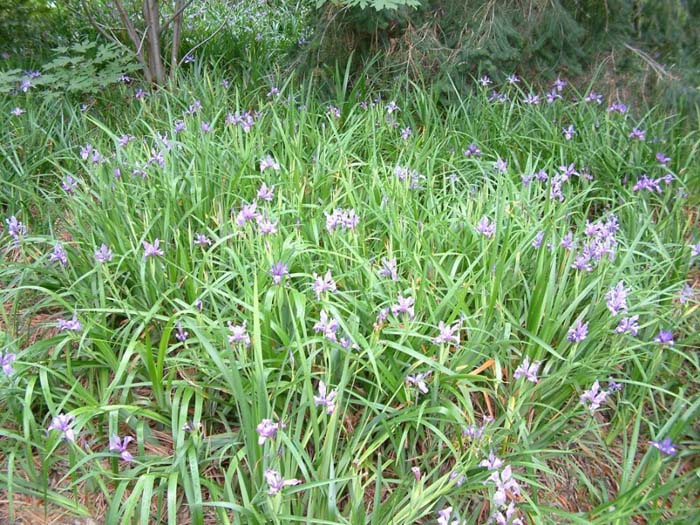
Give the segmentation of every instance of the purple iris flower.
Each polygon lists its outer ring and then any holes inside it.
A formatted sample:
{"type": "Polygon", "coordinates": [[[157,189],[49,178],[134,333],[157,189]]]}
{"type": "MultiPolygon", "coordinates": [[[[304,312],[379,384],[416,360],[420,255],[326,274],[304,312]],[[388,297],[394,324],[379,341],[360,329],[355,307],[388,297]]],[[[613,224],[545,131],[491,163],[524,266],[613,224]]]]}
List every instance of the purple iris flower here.
{"type": "Polygon", "coordinates": [[[561,165],[559,168],[563,180],[566,181],[573,176],[578,174],[575,167],[575,163],[571,163],[568,165],[561,165]]]}
{"type": "Polygon", "coordinates": [[[520,78],[516,75],[514,74],[510,74],[512,75],[508,75],[506,79],[508,83],[512,85],[516,84],[520,82],[520,78]]]}
{"type": "Polygon", "coordinates": [[[603,98],[601,94],[595,92],[591,92],[585,96],[584,99],[585,102],[594,102],[600,105],[601,104],[603,103],[603,98]]]}
{"type": "Polygon", "coordinates": [[[677,454],[677,449],[675,445],[669,437],[667,437],[662,440],[656,441],[650,441],[650,445],[658,449],[662,454],[673,456],[677,454]]]}
{"type": "Polygon", "coordinates": [[[127,134],[124,134],[119,137],[117,141],[118,147],[122,147],[122,148],[128,145],[131,141],[135,140],[135,137],[132,136],[127,134]]]}
{"type": "Polygon", "coordinates": [[[337,207],[331,214],[325,213],[326,217],[326,228],[331,233],[339,228],[344,231],[347,230],[354,230],[359,223],[359,218],[353,209],[349,209],[345,210],[337,207]]]}
{"type": "Polygon", "coordinates": [[[639,331],[639,327],[637,322],[639,318],[639,315],[634,315],[634,316],[622,318],[614,331],[619,334],[628,333],[633,336],[637,335],[639,331]]]}
{"type": "Polygon", "coordinates": [[[160,239],[156,238],[152,244],[144,240],[142,243],[144,250],[144,258],[152,257],[157,256],[163,256],[164,254],[163,250],[159,248],[160,243],[160,239]]]}
{"type": "Polygon", "coordinates": [[[375,323],[375,328],[376,328],[386,321],[390,312],[390,308],[382,308],[377,315],[377,317],[375,323]]]}
{"type": "Polygon", "coordinates": [[[562,239],[561,243],[560,243],[563,248],[570,251],[574,249],[575,249],[575,242],[574,237],[572,232],[568,232],[562,239]]]}
{"type": "Polygon", "coordinates": [[[67,193],[73,195],[78,186],[78,181],[70,175],[66,175],[61,184],[62,189],[67,193]]]}
{"type": "Polygon", "coordinates": [[[433,343],[437,345],[453,343],[455,345],[459,345],[460,341],[460,337],[459,332],[461,323],[457,322],[452,325],[448,325],[441,321],[440,321],[438,326],[439,334],[433,339],[433,343]]]}
{"type": "Polygon", "coordinates": [[[540,101],[540,96],[535,94],[531,93],[524,97],[523,101],[525,104],[532,105],[539,105],[540,101]]]}
{"type": "Polygon", "coordinates": [[[459,520],[450,521],[451,515],[452,517],[453,507],[449,506],[438,511],[438,515],[437,524],[440,525],[459,525],[459,520]]]}
{"type": "Polygon", "coordinates": [[[497,525],[525,525],[524,521],[520,518],[515,516],[516,512],[515,502],[511,500],[505,510],[501,509],[496,510],[491,516],[489,523],[494,523],[497,525]]]}
{"type": "Polygon", "coordinates": [[[175,326],[176,330],[176,332],[175,336],[178,341],[182,342],[186,341],[189,335],[187,331],[183,328],[181,321],[178,321],[175,326]]]}
{"type": "Polygon", "coordinates": [[[680,304],[685,304],[693,298],[695,294],[695,291],[687,282],[679,292],[678,297],[680,304]]]}
{"type": "Polygon", "coordinates": [[[0,366],[3,372],[6,376],[10,376],[14,373],[13,364],[16,359],[16,355],[8,351],[7,353],[0,353],[0,366]]]}
{"type": "Polygon", "coordinates": [[[498,157],[494,165],[494,169],[499,173],[503,173],[502,174],[507,172],[507,162],[499,157],[498,157]]]}
{"type": "Polygon", "coordinates": [[[329,269],[323,277],[322,277],[314,273],[313,275],[315,280],[312,287],[317,296],[317,300],[320,300],[321,296],[324,292],[336,292],[337,290],[336,282],[333,279],[329,269]]]}
{"type": "Polygon", "coordinates": [[[134,441],[134,438],[130,436],[126,436],[123,438],[121,438],[117,435],[111,435],[109,442],[109,452],[118,452],[120,456],[123,461],[128,463],[132,461],[133,457],[131,453],[126,450],[130,442],[134,441]]]}
{"type": "Polygon", "coordinates": [[[75,417],[71,415],[59,414],[54,416],[51,423],[48,428],[48,431],[55,430],[61,432],[63,439],[73,442],[75,441],[75,433],[71,427],[75,420],[75,417]]]}
{"type": "Polygon", "coordinates": [[[490,78],[488,76],[484,75],[485,76],[480,77],[478,81],[481,86],[484,87],[488,87],[492,82],[490,78]]]}
{"type": "Polygon", "coordinates": [[[272,221],[267,215],[267,213],[259,215],[256,221],[258,225],[258,232],[261,235],[274,235],[277,231],[277,221],[272,221]]]}
{"type": "Polygon", "coordinates": [[[583,341],[587,337],[588,331],[588,323],[582,323],[581,319],[577,319],[568,332],[567,339],[571,342],[577,343],[583,341]]]}
{"type": "Polygon", "coordinates": [[[608,107],[607,112],[611,113],[615,113],[616,112],[620,114],[626,114],[628,109],[626,104],[618,102],[615,102],[608,107]]]}
{"type": "Polygon", "coordinates": [[[49,262],[56,262],[60,263],[64,268],[68,263],[67,254],[60,243],[56,243],[54,249],[49,258],[49,262]]]}
{"type": "Polygon", "coordinates": [[[620,281],[617,285],[608,292],[605,297],[607,306],[612,315],[614,316],[621,312],[627,310],[627,305],[626,301],[628,292],[625,288],[623,281],[620,281]]]}
{"type": "Polygon", "coordinates": [[[635,140],[644,141],[646,137],[644,131],[636,127],[635,126],[629,134],[629,138],[635,140]]]}
{"type": "Polygon", "coordinates": [[[337,388],[327,393],[327,387],[323,381],[319,381],[318,387],[319,395],[314,397],[314,402],[315,406],[322,406],[326,407],[326,412],[328,415],[332,415],[336,409],[335,404],[335,399],[337,395],[337,388]]]}
{"type": "Polygon", "coordinates": [[[671,158],[666,156],[665,154],[661,152],[657,152],[655,156],[656,160],[663,166],[666,166],[668,162],[672,160],[671,158]]]}
{"type": "Polygon", "coordinates": [[[277,494],[286,486],[294,486],[302,483],[302,481],[298,479],[283,479],[280,473],[271,469],[266,469],[264,472],[265,479],[269,487],[268,493],[271,497],[277,494]]]}
{"type": "Polygon", "coordinates": [[[26,111],[19,107],[15,107],[10,113],[15,116],[20,116],[25,113],[25,112],[26,111]]]}
{"type": "Polygon", "coordinates": [[[655,179],[649,177],[644,173],[637,181],[633,187],[633,192],[639,192],[640,190],[644,190],[652,192],[660,193],[664,192],[659,184],[664,180],[663,178],[655,179]]]}
{"type": "Polygon", "coordinates": [[[420,468],[416,466],[410,468],[413,474],[416,481],[420,481],[420,480],[422,476],[420,468]]]}
{"type": "Polygon", "coordinates": [[[207,133],[211,132],[211,125],[209,122],[203,121],[200,126],[201,130],[203,133],[207,133]]]}
{"type": "Polygon", "coordinates": [[[462,436],[474,440],[480,439],[483,435],[485,431],[488,424],[494,421],[491,416],[485,416],[483,419],[482,425],[478,426],[473,424],[463,429],[462,436]]]}
{"type": "Polygon", "coordinates": [[[488,99],[489,102],[496,103],[503,103],[507,101],[508,99],[506,95],[498,92],[497,90],[493,90],[490,95],[488,99]]]}
{"type": "Polygon", "coordinates": [[[398,281],[397,266],[397,261],[395,258],[389,259],[383,258],[381,262],[381,267],[377,273],[379,277],[384,278],[389,278],[393,281],[398,281]]]}
{"type": "Polygon", "coordinates": [[[663,345],[674,346],[673,332],[665,330],[661,330],[657,336],[654,340],[654,342],[658,343],[663,345]]]}
{"type": "Polygon", "coordinates": [[[272,156],[268,155],[261,159],[259,167],[260,171],[263,172],[268,169],[272,169],[274,171],[280,171],[280,165],[272,156]]]}
{"type": "Polygon", "coordinates": [[[231,333],[228,337],[229,344],[243,344],[246,348],[250,346],[251,342],[250,336],[247,332],[246,326],[247,322],[245,320],[242,325],[234,325],[229,320],[228,324],[228,328],[231,333]]]}
{"type": "Polygon", "coordinates": [[[691,257],[696,257],[700,255],[700,241],[699,243],[692,245],[694,244],[688,245],[691,249],[691,257]]]}
{"type": "Polygon", "coordinates": [[[559,78],[561,77],[556,77],[558,78],[553,82],[553,86],[554,88],[557,92],[561,92],[565,88],[568,83],[566,80],[559,78]]]}
{"type": "Polygon", "coordinates": [[[274,196],[274,192],[275,186],[268,187],[264,181],[259,188],[257,195],[258,199],[264,200],[269,202],[273,200],[274,196]]]}
{"type": "Polygon", "coordinates": [[[462,486],[466,480],[466,476],[462,474],[457,470],[453,470],[450,474],[449,478],[451,482],[452,481],[455,481],[455,486],[458,487],[462,486]]]}
{"type": "Polygon", "coordinates": [[[339,327],[339,322],[337,319],[331,318],[325,310],[320,311],[320,317],[319,321],[315,323],[313,329],[315,333],[323,333],[325,338],[333,342],[337,342],[337,337],[336,333],[339,327]]]}
{"type": "Polygon", "coordinates": [[[288,270],[288,266],[281,261],[276,262],[278,263],[273,264],[269,272],[273,279],[273,283],[277,285],[281,284],[282,280],[289,274],[288,270]]]}
{"type": "Polygon", "coordinates": [[[57,320],[57,327],[60,332],[67,331],[81,332],[83,328],[81,323],[77,317],[77,313],[74,313],[72,318],[68,320],[62,318],[57,320]]]}
{"type": "Polygon", "coordinates": [[[226,117],[225,124],[230,125],[237,125],[241,127],[246,134],[251,130],[255,123],[255,116],[249,111],[244,112],[237,112],[233,114],[229,113],[226,117]]]}
{"type": "Polygon", "coordinates": [[[601,390],[600,388],[599,381],[596,380],[590,389],[585,391],[580,397],[580,402],[591,412],[596,411],[607,398],[610,393],[606,390],[601,390]]]}
{"type": "Polygon", "coordinates": [[[556,90],[552,89],[552,90],[547,92],[546,95],[546,99],[548,104],[553,104],[555,101],[560,100],[563,98],[556,90]]]}
{"type": "Polygon", "coordinates": [[[19,240],[27,234],[27,228],[21,221],[20,223],[14,215],[9,218],[4,220],[7,225],[7,232],[15,241],[19,242],[19,240]]]}
{"type": "Polygon", "coordinates": [[[98,250],[95,250],[94,255],[97,262],[102,263],[108,262],[112,260],[113,256],[111,249],[105,244],[103,242],[101,246],[98,250]]]}
{"type": "Polygon", "coordinates": [[[276,423],[271,419],[264,419],[257,425],[256,430],[259,436],[258,439],[258,444],[262,446],[267,439],[275,439],[278,431],[284,428],[284,425],[281,421],[276,423]]]}
{"type": "Polygon", "coordinates": [[[529,357],[525,357],[523,361],[516,369],[513,375],[514,379],[526,378],[529,382],[537,383],[539,380],[537,376],[538,370],[541,365],[541,361],[534,362],[530,365],[529,357]]]}
{"type": "Polygon", "coordinates": [[[413,375],[408,375],[405,380],[407,384],[417,387],[423,394],[428,394],[429,390],[427,386],[426,381],[432,373],[432,371],[427,371],[429,372],[420,373],[413,375]]]}
{"type": "Polygon", "coordinates": [[[541,169],[533,175],[536,180],[540,182],[547,182],[549,178],[548,174],[547,173],[544,169],[541,169]]]}
{"type": "Polygon", "coordinates": [[[410,320],[413,320],[415,315],[414,308],[415,299],[412,297],[404,297],[399,294],[397,298],[397,303],[391,306],[391,310],[394,316],[398,316],[402,314],[407,314],[410,320]]]}
{"type": "Polygon", "coordinates": [[[488,238],[492,238],[495,233],[496,229],[496,225],[489,221],[488,217],[483,216],[478,223],[476,227],[476,231],[488,238]]]}
{"type": "Polygon", "coordinates": [[[261,216],[257,211],[257,204],[254,202],[250,204],[244,204],[235,219],[236,223],[239,227],[244,227],[247,222],[252,221],[256,221],[261,216]]]}
{"type": "Polygon", "coordinates": [[[564,136],[567,141],[571,140],[576,133],[575,129],[573,125],[569,125],[568,127],[562,129],[564,136]]]}
{"type": "Polygon", "coordinates": [[[207,238],[205,234],[199,233],[195,233],[195,237],[193,241],[193,244],[198,245],[201,247],[207,246],[211,246],[212,242],[209,238],[207,238]]]}
{"type": "Polygon", "coordinates": [[[541,247],[544,237],[544,233],[543,231],[539,231],[536,235],[531,244],[533,248],[538,249],[541,247]]]}
{"type": "Polygon", "coordinates": [[[505,466],[501,472],[495,471],[489,476],[488,481],[494,482],[496,489],[492,502],[495,507],[499,508],[505,505],[509,493],[515,496],[520,495],[520,486],[512,475],[512,470],[510,466],[505,466]]]}
{"type": "Polygon", "coordinates": [[[479,149],[475,143],[471,143],[464,152],[464,155],[468,157],[473,156],[478,157],[482,155],[482,151],[479,149]]]}
{"type": "Polygon", "coordinates": [[[402,140],[407,141],[411,135],[412,131],[410,127],[406,127],[401,130],[400,136],[401,135],[402,140]]]}
{"type": "Polygon", "coordinates": [[[491,450],[487,459],[482,460],[479,465],[480,466],[488,469],[489,470],[499,470],[503,466],[504,462],[493,453],[493,450],[491,450]]]}

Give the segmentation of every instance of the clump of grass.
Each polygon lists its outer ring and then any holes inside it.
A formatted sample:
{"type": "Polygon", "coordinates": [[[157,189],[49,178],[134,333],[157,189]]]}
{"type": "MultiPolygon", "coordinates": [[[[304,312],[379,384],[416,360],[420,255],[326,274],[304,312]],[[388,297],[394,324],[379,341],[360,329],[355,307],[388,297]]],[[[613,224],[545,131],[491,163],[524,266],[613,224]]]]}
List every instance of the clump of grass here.
{"type": "Polygon", "coordinates": [[[319,101],[310,85],[239,91],[209,77],[195,77],[179,91],[130,100],[121,114],[106,120],[94,109],[49,108],[33,100],[1,100],[2,114],[25,104],[2,131],[3,173],[15,181],[3,192],[2,309],[5,374],[0,382],[2,478],[11,510],[21,493],[39,497],[78,516],[96,515],[96,505],[79,496],[87,491],[100,503],[104,522],[215,522],[434,523],[438,518],[483,523],[490,518],[535,523],[687,522],[696,505],[691,458],[696,448],[698,295],[687,283],[697,258],[698,229],[686,210],[694,201],[696,137],[679,133],[678,123],[652,112],[641,117],[565,87],[538,98],[515,82],[494,95],[485,89],[449,109],[439,108],[432,94],[415,87],[384,96],[339,87],[335,100],[319,101]],[[564,482],[583,503],[551,497],[564,482]]]}

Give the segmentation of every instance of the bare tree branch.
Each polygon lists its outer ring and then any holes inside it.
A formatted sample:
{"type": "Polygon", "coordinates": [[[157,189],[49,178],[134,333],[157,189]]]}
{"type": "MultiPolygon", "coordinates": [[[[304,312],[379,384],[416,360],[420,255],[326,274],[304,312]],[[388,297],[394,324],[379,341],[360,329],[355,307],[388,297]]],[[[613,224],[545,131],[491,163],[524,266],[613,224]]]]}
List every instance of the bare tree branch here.
{"type": "Polygon", "coordinates": [[[85,1],[86,0],[81,0],[81,5],[83,9],[84,14],[87,16],[90,23],[104,38],[120,46],[123,46],[123,43],[113,36],[105,31],[101,24],[99,24],[90,11],[85,1]]]}
{"type": "Polygon", "coordinates": [[[161,33],[166,30],[171,23],[179,21],[181,24],[182,19],[181,15],[182,15],[185,9],[195,1],[193,0],[189,0],[183,4],[181,0],[177,0],[175,9],[175,13],[165,23],[161,25],[160,30],[161,33]]]}
{"type": "Polygon", "coordinates": [[[117,9],[119,16],[127,31],[128,36],[134,45],[137,57],[144,71],[144,75],[148,83],[153,82],[153,73],[150,66],[146,61],[143,51],[143,42],[137,31],[128,16],[121,1],[122,0],[114,0],[114,4],[117,9]]]}

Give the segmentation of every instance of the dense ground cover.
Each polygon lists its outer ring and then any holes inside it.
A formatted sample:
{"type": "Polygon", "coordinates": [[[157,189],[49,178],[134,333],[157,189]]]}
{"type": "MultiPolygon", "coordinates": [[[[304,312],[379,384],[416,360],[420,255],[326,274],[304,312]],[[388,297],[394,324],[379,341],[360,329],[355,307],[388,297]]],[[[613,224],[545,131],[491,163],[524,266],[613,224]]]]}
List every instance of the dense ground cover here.
{"type": "Polygon", "coordinates": [[[360,83],[351,90],[339,77],[335,97],[320,101],[311,84],[241,89],[201,70],[175,93],[146,93],[128,86],[84,106],[67,100],[46,102],[30,93],[1,98],[0,165],[2,172],[2,374],[0,378],[0,472],[9,520],[22,513],[30,495],[40,510],[116,523],[512,523],[688,523],[698,503],[698,293],[691,285],[700,250],[697,214],[697,133],[686,134],[678,121],[559,84],[536,96],[522,82],[484,88],[448,109],[439,107],[431,93],[416,86],[379,96],[360,83]]]}

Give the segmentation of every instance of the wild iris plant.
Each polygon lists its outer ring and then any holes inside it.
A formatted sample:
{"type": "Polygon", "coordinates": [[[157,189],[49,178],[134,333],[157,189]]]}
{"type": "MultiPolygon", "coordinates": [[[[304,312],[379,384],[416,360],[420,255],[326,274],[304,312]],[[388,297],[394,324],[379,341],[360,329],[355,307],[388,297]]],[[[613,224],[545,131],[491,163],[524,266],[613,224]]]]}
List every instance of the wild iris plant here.
{"type": "Polygon", "coordinates": [[[0,458],[12,458],[11,494],[42,494],[83,518],[93,511],[81,490],[96,489],[110,514],[95,521],[149,521],[153,501],[163,502],[162,520],[220,521],[460,523],[465,519],[501,524],[565,522],[575,513],[625,524],[636,517],[692,522],[692,473],[679,466],[698,444],[690,423],[698,416],[698,363],[690,350],[697,342],[695,281],[700,235],[691,213],[696,139],[651,113],[634,129],[636,110],[592,92],[580,93],[561,78],[542,92],[516,77],[500,83],[484,77],[475,92],[448,110],[418,88],[409,94],[344,92],[342,100],[317,100],[314,89],[297,90],[291,81],[241,90],[216,78],[183,83],[178,93],[157,92],[136,101],[129,95],[119,113],[102,119],[99,104],[85,113],[63,100],[71,127],[56,126],[53,113],[21,91],[1,103],[5,116],[16,106],[28,111],[0,131],[0,143],[10,146],[10,184],[2,187],[0,339],[0,458]],[[593,458],[606,458],[605,480],[591,486],[593,458]],[[560,492],[562,482],[580,487],[574,499],[560,492]]]}

